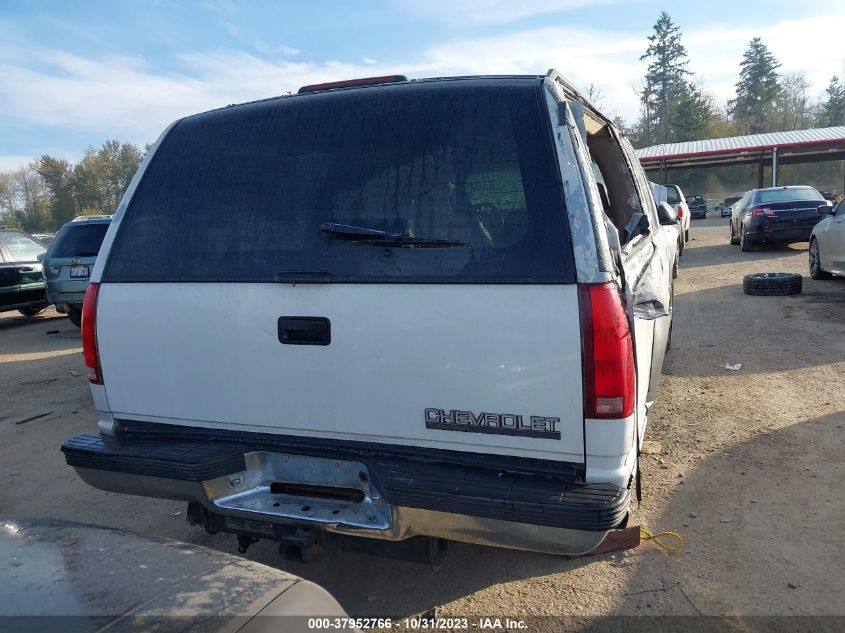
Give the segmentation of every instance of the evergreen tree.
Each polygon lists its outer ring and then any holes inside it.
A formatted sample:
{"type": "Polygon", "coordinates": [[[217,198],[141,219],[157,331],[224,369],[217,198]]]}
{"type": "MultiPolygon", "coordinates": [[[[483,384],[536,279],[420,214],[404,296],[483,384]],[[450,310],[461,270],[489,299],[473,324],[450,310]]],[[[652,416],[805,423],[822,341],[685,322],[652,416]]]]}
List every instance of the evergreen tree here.
{"type": "Polygon", "coordinates": [[[742,133],[749,134],[769,131],[775,123],[777,103],[781,90],[780,80],[776,70],[781,66],[758,36],[751,41],[740,65],[740,76],[736,88],[736,99],[731,102],[731,113],[742,133]]]}
{"type": "Polygon", "coordinates": [[[845,125],[845,85],[840,80],[838,76],[834,76],[825,91],[825,98],[821,105],[820,122],[821,126],[838,126],[845,125]]]}
{"type": "Polygon", "coordinates": [[[639,59],[649,61],[641,97],[640,140],[651,144],[669,142],[672,138],[672,117],[679,95],[686,91],[688,87],[686,79],[690,72],[686,68],[688,61],[686,50],[681,41],[680,28],[674,24],[669,14],[662,11],[654,27],[654,33],[648,37],[649,44],[646,51],[639,59]]]}
{"type": "Polygon", "coordinates": [[[671,121],[671,141],[676,142],[706,138],[711,121],[716,115],[712,97],[704,93],[703,89],[697,84],[689,82],[677,93],[676,102],[671,121]]]}

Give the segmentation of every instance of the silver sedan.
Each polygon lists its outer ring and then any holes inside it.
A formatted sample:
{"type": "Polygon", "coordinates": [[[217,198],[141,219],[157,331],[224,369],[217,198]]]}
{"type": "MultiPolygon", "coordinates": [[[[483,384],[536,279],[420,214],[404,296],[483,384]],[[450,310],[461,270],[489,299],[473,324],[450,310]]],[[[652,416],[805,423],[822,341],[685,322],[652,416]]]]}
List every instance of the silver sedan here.
{"type": "Polygon", "coordinates": [[[825,218],[816,224],[811,234],[809,252],[809,263],[811,278],[816,279],[829,279],[833,274],[845,276],[845,200],[838,203],[825,218]]]}

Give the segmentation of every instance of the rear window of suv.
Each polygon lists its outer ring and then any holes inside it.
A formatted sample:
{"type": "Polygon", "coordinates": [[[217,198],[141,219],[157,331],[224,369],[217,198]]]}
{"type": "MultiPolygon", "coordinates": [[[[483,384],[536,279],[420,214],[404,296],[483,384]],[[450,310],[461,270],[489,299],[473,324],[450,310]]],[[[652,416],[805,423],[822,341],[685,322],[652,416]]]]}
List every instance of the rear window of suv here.
{"type": "Polygon", "coordinates": [[[53,258],[86,257],[96,257],[109,227],[108,223],[70,223],[62,227],[50,247],[48,253],[48,257],[53,258]]]}
{"type": "Polygon", "coordinates": [[[109,256],[103,280],[127,282],[180,281],[268,281],[304,278],[333,281],[574,283],[574,269],[559,175],[539,80],[452,80],[318,93],[247,104],[189,117],[176,124],[157,150],[129,204],[109,256]],[[328,236],[320,229],[328,223],[426,240],[450,240],[451,246],[362,243],[350,236],[328,236]]]}

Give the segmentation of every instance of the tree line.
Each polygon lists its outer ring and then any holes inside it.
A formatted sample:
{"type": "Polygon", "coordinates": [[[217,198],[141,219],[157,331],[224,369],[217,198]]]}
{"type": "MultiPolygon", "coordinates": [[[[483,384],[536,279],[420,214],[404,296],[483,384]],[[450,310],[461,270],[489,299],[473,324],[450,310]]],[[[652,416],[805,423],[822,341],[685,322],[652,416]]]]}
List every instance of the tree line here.
{"type": "MultiPolygon", "coordinates": [[[[833,76],[820,99],[814,100],[810,97],[811,85],[803,72],[780,73],[781,65],[760,37],[753,38],[739,61],[735,97],[721,104],[688,69],[689,60],[680,28],[665,11],[660,14],[641,59],[647,62],[647,70],[638,93],[640,104],[640,116],[631,127],[620,121],[636,148],[659,144],[818,127],[845,125],[845,82],[838,76],[833,76]]],[[[756,165],[675,171],[668,179],[681,186],[688,192],[714,195],[745,190],[756,183],[756,165]]],[[[836,162],[781,166],[779,181],[785,184],[812,184],[820,188],[831,187],[841,188],[843,183],[842,163],[836,162]]]]}
{"type": "Polygon", "coordinates": [[[640,90],[640,117],[628,131],[638,148],[665,143],[808,128],[845,125],[845,85],[838,76],[832,77],[821,99],[813,103],[809,95],[811,86],[804,73],[779,73],[780,63],[758,36],[751,40],[739,63],[739,73],[734,98],[721,105],[688,70],[689,60],[680,29],[664,10],[660,15],[648,40],[647,49],[640,59],[649,64],[640,90]]]}
{"type": "Polygon", "coordinates": [[[79,161],[75,163],[49,155],[44,155],[15,171],[0,172],[0,225],[18,227],[30,232],[52,232],[79,215],[113,214],[149,147],[142,148],[132,143],[108,140],[99,148],[89,147],[79,161]]]}

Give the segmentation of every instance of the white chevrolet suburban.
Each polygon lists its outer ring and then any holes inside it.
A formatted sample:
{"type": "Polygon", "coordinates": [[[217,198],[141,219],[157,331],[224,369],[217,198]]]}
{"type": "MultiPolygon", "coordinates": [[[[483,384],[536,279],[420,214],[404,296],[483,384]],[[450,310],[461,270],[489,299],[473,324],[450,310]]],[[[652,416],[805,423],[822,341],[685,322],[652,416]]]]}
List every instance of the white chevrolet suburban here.
{"type": "Polygon", "coordinates": [[[188,501],[188,520],[209,530],[237,534],[243,549],[257,538],[274,539],[303,556],[324,539],[371,546],[386,541],[424,543],[423,550],[448,539],[562,554],[587,553],[627,520],[642,439],[670,336],[677,219],[669,206],[656,204],[632,148],[615,127],[554,70],[543,76],[412,79],[397,76],[304,87],[298,94],[232,106],[184,118],[169,126],[149,153],[117,209],[92,273],[81,322],[84,354],[99,420],[98,432],[66,439],[61,450],[83,480],[102,490],[188,501]]]}

